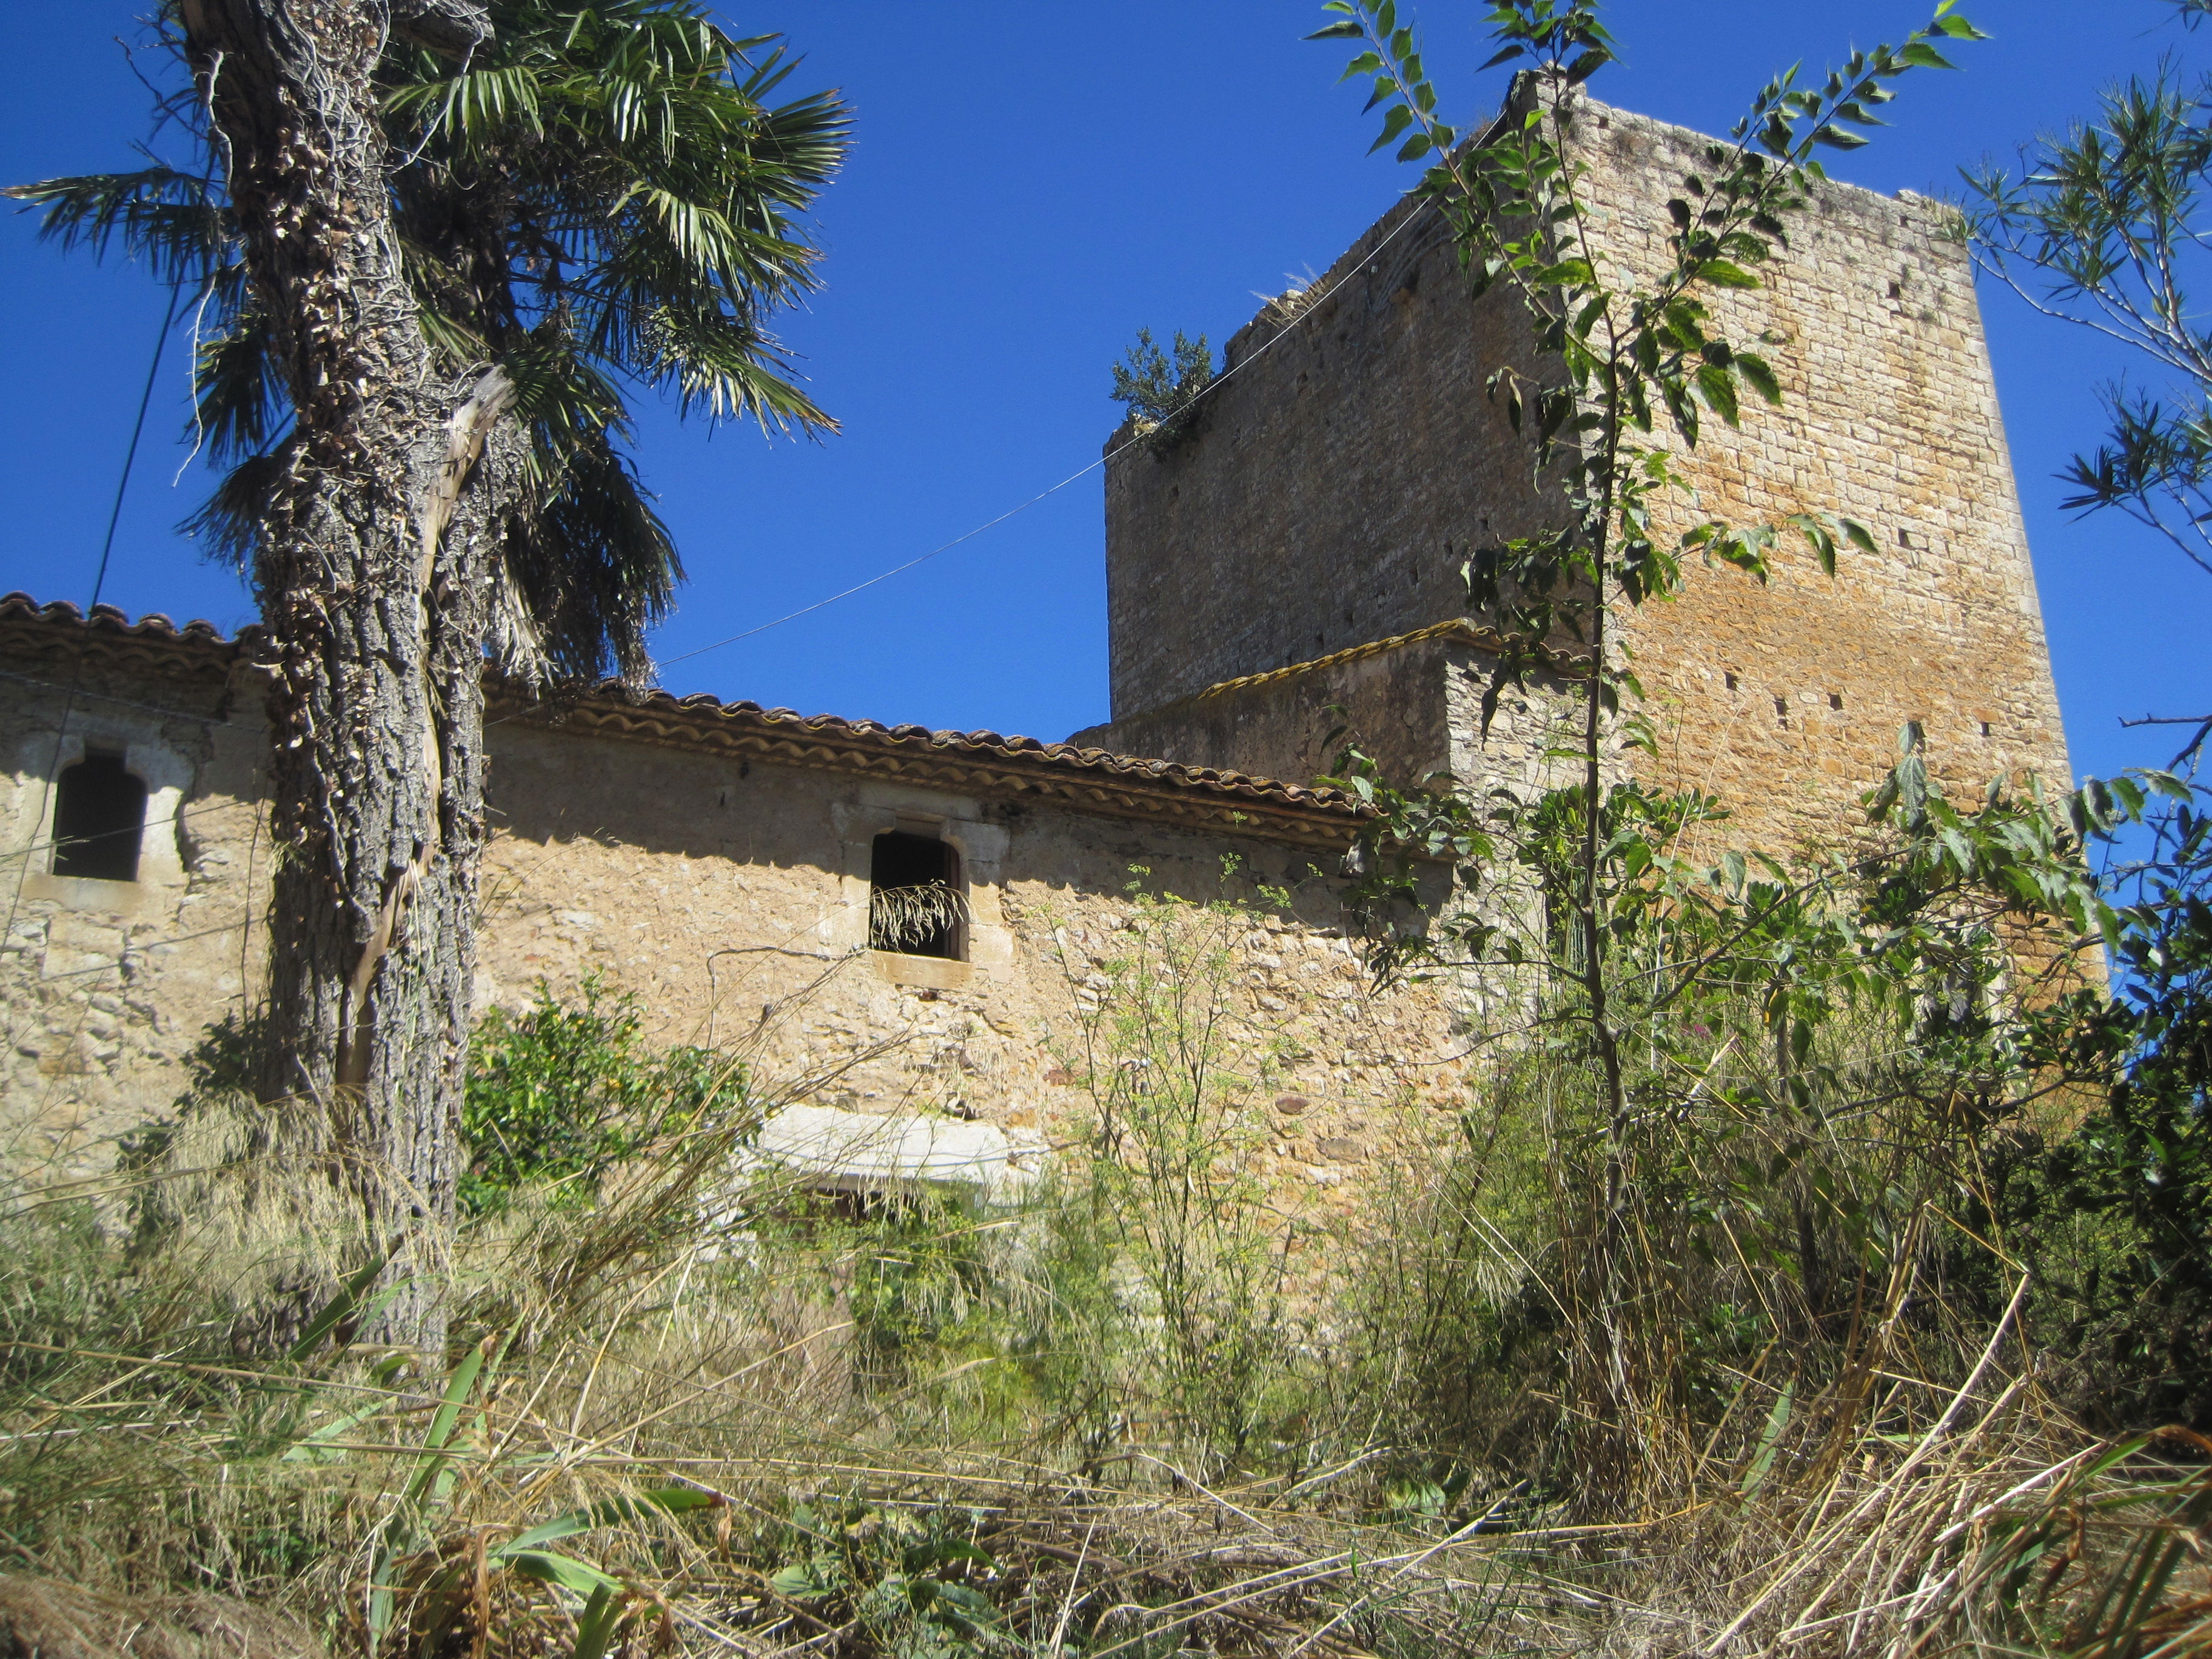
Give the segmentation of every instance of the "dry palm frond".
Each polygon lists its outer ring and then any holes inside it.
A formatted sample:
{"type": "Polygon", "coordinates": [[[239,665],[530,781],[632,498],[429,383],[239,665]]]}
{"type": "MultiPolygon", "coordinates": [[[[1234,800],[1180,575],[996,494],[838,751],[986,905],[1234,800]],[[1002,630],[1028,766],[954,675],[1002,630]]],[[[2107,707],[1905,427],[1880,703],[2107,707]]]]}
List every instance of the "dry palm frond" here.
{"type": "Polygon", "coordinates": [[[909,953],[945,940],[969,921],[969,913],[966,896],[947,884],[933,883],[908,886],[876,888],[872,891],[870,905],[870,943],[875,950],[909,953]]]}

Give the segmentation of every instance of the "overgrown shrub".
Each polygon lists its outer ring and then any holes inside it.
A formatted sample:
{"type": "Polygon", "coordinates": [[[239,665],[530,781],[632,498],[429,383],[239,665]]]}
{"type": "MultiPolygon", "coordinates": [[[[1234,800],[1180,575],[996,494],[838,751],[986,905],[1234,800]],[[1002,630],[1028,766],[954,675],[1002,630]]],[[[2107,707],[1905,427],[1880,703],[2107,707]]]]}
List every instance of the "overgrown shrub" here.
{"type": "MultiPolygon", "coordinates": [[[[1280,1035],[1255,1019],[1233,951],[1261,923],[1254,906],[1230,897],[1202,902],[1145,891],[1140,869],[1125,915],[1078,953],[1061,947],[1077,1017],[1066,1060],[1090,1094],[1093,1113],[1060,1198],[1053,1240],[1065,1266],[1095,1286],[1101,1267],[1121,1334],[1121,1375],[1079,1383],[1096,1399],[1118,1392],[1120,1411],[1224,1467],[1249,1468],[1263,1448],[1303,1442],[1291,1422],[1308,1417],[1314,1328],[1328,1292],[1298,1282],[1299,1250],[1321,1237],[1314,1221],[1289,1209],[1261,1170],[1269,1131],[1260,1105],[1283,1062],[1280,1035]]],[[[1266,904],[1288,905],[1290,894],[1261,892],[1266,904]]]]}
{"type": "Polygon", "coordinates": [[[635,992],[612,992],[596,973],[582,981],[579,1006],[562,1005],[542,982],[532,1007],[519,1016],[494,1008],[472,1038],[461,1127],[470,1159],[458,1185],[460,1207],[471,1215],[500,1209],[523,1186],[549,1183],[578,1197],[589,1197],[607,1170],[647,1147],[748,1109],[748,1084],[744,1066],[715,1050],[681,1045],[657,1050],[645,1042],[640,1000],[635,992]]]}
{"type": "Polygon", "coordinates": [[[2212,1434],[2212,1127],[2203,1113],[2166,1098],[2133,1095],[2123,1088],[2113,1101],[2064,1132],[2025,1138],[1995,1164],[1998,1184],[1994,1218],[2007,1244],[2037,1275],[2029,1308],[2055,1389],[2083,1420],[2115,1435],[2175,1423],[2212,1434]]]}

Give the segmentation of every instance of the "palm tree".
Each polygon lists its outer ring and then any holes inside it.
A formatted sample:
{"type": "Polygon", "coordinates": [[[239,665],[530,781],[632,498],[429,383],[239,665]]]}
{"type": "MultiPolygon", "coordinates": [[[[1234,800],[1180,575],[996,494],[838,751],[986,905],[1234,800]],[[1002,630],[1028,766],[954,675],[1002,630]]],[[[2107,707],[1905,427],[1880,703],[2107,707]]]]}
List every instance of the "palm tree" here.
{"type": "MultiPolygon", "coordinates": [[[[663,616],[683,572],[673,546],[620,447],[631,434],[625,389],[674,390],[683,414],[755,418],[765,430],[825,432],[836,425],[798,388],[764,319],[813,289],[817,252],[793,223],[840,165],[850,119],[836,94],[819,92],[777,106],[766,101],[797,66],[775,37],[731,38],[688,0],[616,0],[571,7],[520,0],[492,8],[493,39],[461,65],[434,48],[395,38],[377,67],[384,124],[398,161],[388,173],[405,275],[432,342],[454,362],[504,366],[531,435],[528,489],[507,530],[495,622],[501,666],[532,678],[645,675],[644,632],[663,616]]],[[[215,178],[158,164],[134,172],[55,179],[7,192],[44,207],[43,237],[102,257],[117,249],[204,295],[192,434],[229,473],[188,526],[253,575],[269,494],[299,439],[268,316],[254,294],[236,221],[215,178]]],[[[204,106],[189,94],[164,101],[163,117],[192,125],[204,106]]]]}
{"type": "MultiPolygon", "coordinates": [[[[482,823],[482,673],[486,657],[533,682],[648,673],[643,640],[683,575],[675,550],[624,452],[634,391],[673,392],[683,411],[812,434],[834,425],[798,387],[766,319],[811,289],[817,253],[798,222],[843,155],[849,115],[834,93],[769,101],[796,65],[775,37],[733,38],[685,0],[172,0],[155,26],[189,71],[189,85],[161,106],[206,161],[21,185],[10,193],[44,206],[43,234],[65,246],[137,256],[202,302],[194,427],[226,474],[191,526],[251,575],[271,638],[274,806],[289,851],[274,878],[265,1096],[335,1112],[341,1143],[368,1153],[360,1182],[375,1248],[408,1255],[450,1222],[482,823]]],[[[392,1334],[434,1339],[435,1307],[418,1294],[392,1303],[392,1334]]]]}

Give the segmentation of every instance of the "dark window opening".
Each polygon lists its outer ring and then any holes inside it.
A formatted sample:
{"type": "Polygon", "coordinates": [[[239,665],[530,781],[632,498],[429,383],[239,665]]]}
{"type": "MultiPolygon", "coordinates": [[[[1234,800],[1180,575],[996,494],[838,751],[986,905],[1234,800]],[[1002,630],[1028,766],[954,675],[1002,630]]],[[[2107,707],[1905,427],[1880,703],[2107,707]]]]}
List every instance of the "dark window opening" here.
{"type": "Polygon", "coordinates": [[[137,880],[148,792],[144,782],[127,771],[120,754],[91,752],[81,762],[64,769],[58,777],[54,821],[53,875],[122,882],[137,880]]]}
{"type": "Polygon", "coordinates": [[[870,948],[891,953],[964,960],[967,910],[961,890],[957,851],[948,843],[931,836],[894,830],[875,837],[871,851],[870,948]]]}
{"type": "Polygon", "coordinates": [[[1726,689],[1730,691],[1734,691],[1739,689],[1739,682],[1737,675],[1733,672],[1726,672],[1724,678],[1726,689]]]}
{"type": "Polygon", "coordinates": [[[1840,711],[1844,708],[1844,699],[1841,693],[1831,693],[1829,698],[1829,705],[1832,710],[1840,711]]]}

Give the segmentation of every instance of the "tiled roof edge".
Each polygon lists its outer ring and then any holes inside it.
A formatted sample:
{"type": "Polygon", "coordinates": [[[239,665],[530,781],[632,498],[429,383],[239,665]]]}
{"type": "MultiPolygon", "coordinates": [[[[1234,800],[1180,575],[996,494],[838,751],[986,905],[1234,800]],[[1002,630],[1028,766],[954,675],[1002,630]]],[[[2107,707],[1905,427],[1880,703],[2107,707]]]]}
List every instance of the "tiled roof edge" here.
{"type": "Polygon", "coordinates": [[[1218,682],[1106,725],[1136,721],[1176,712],[1224,696],[1383,654],[1433,639],[1455,639],[1496,657],[1524,648],[1534,661],[1568,678],[1579,678],[1588,671],[1588,656],[1557,651],[1547,647],[1526,647],[1521,640],[1458,617],[1405,633],[1370,641],[1275,669],[1218,682]]]}
{"type": "Polygon", "coordinates": [[[1191,701],[1203,701],[1370,658],[1431,639],[1452,637],[1495,656],[1521,651],[1546,667],[1568,677],[1578,677],[1587,671],[1588,657],[1559,652],[1461,618],[1454,618],[1402,634],[1363,643],[1297,663],[1211,684],[1191,696],[1191,701]]]}
{"type": "Polygon", "coordinates": [[[637,696],[610,681],[574,702],[536,702],[520,687],[497,684],[490,694],[502,717],[579,728],[620,738],[757,757],[773,763],[927,783],[968,793],[1113,816],[1163,819],[1218,830],[1341,847],[1373,811],[1344,792],[992,732],[952,732],[770,708],[751,702],[726,702],[708,693],[681,697],[658,690],[637,696]]]}
{"type": "Polygon", "coordinates": [[[58,627],[82,627],[95,633],[149,641],[210,647],[231,652],[256,646],[263,635],[258,627],[245,628],[234,637],[225,635],[213,623],[199,618],[179,624],[164,613],[147,612],[134,622],[121,609],[104,604],[94,605],[88,615],[70,601],[40,602],[24,592],[14,591],[0,595],[0,622],[34,622],[58,627]]]}
{"type": "MultiPolygon", "coordinates": [[[[985,731],[957,732],[796,712],[702,693],[680,697],[659,689],[638,695],[618,681],[605,681],[571,700],[541,702],[518,684],[488,676],[487,695],[507,719],[574,726],[614,737],[688,748],[748,753],[789,764],[869,773],[1114,816],[1136,816],[1263,836],[1341,846],[1373,811],[1340,791],[985,731]]],[[[0,596],[0,621],[81,628],[155,646],[197,646],[236,653],[258,645],[262,630],[249,627],[230,640],[205,620],[179,624],[158,612],[132,621],[115,606],[96,605],[88,616],[70,602],[40,603],[20,591],[0,596]]]]}

